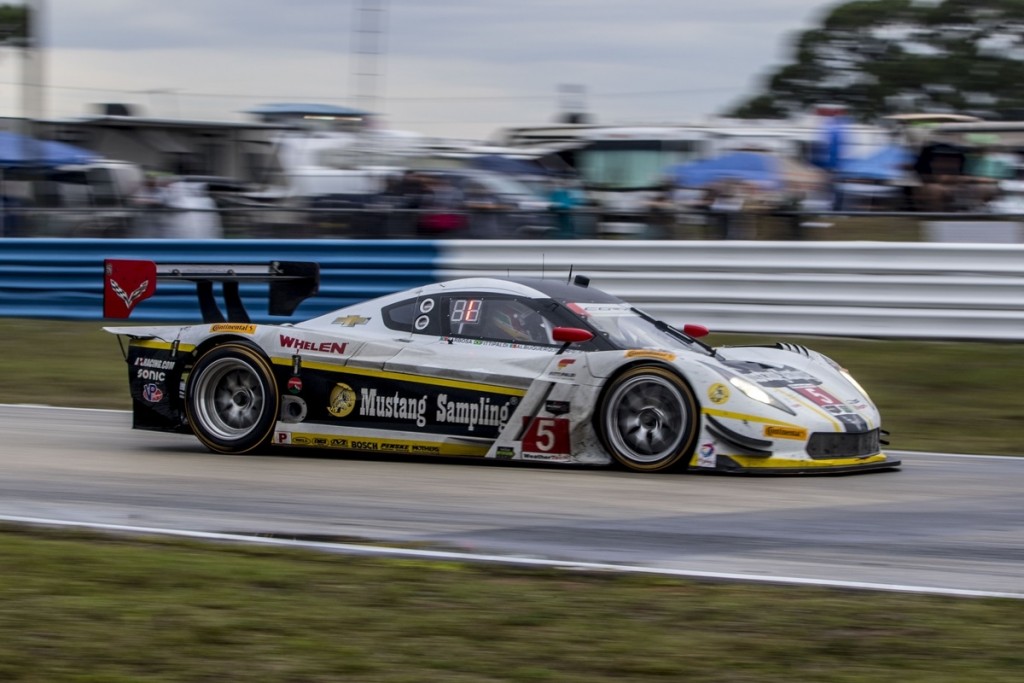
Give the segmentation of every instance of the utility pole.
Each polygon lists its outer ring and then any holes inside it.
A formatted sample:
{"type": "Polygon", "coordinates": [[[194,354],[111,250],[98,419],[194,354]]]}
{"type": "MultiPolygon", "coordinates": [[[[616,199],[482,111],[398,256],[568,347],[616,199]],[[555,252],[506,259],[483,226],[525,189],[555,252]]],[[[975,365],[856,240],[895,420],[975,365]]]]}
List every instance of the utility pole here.
{"type": "Polygon", "coordinates": [[[353,53],[353,95],[360,108],[372,114],[376,114],[379,83],[381,76],[380,58],[384,48],[385,20],[386,10],[385,6],[386,0],[356,0],[353,53]]]}
{"type": "Polygon", "coordinates": [[[44,20],[44,0],[26,0],[27,25],[24,46],[22,52],[22,110],[24,133],[29,136],[33,135],[35,121],[44,117],[44,54],[41,37],[44,20]]]}

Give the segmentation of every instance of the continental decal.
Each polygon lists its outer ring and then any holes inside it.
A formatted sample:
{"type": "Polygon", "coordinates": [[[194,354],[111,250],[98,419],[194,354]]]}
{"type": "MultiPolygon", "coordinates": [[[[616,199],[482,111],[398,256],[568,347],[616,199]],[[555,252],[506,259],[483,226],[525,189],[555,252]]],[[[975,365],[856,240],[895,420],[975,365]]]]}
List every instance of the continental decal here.
{"type": "Polygon", "coordinates": [[[626,351],[625,356],[627,358],[654,358],[668,362],[674,361],[677,356],[672,353],[663,351],[640,349],[626,351]]]}
{"type": "Polygon", "coordinates": [[[279,334],[279,344],[281,348],[296,350],[301,350],[340,355],[344,355],[347,348],[347,343],[330,341],[318,342],[292,337],[288,335],[279,334]]]}
{"type": "Polygon", "coordinates": [[[716,383],[709,386],[707,391],[709,400],[715,404],[721,404],[727,402],[730,397],[730,389],[724,384],[720,383],[716,383]]]}
{"type": "Polygon", "coordinates": [[[764,437],[798,440],[805,441],[808,437],[808,431],[804,428],[779,426],[775,425],[764,425],[763,432],[764,437]]]}
{"type": "Polygon", "coordinates": [[[255,333],[257,327],[255,324],[233,323],[220,323],[211,325],[210,330],[211,333],[226,332],[230,332],[250,335],[255,333]]]}

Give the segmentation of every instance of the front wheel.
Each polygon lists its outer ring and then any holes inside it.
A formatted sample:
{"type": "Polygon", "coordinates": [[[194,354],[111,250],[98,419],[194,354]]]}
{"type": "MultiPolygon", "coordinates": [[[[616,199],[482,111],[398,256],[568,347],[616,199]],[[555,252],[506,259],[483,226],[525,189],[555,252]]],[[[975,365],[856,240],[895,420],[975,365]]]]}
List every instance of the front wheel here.
{"type": "Polygon", "coordinates": [[[666,368],[655,366],[638,366],[627,370],[613,380],[605,390],[596,415],[598,435],[609,455],[621,465],[631,470],[645,472],[665,471],[680,464],[693,450],[698,432],[699,416],[697,402],[690,386],[680,377],[666,368]]]}
{"type": "Polygon", "coordinates": [[[279,398],[271,366],[261,353],[249,345],[240,343],[227,343],[211,349],[201,356],[191,371],[187,384],[185,408],[189,423],[194,433],[210,450],[221,453],[242,454],[269,443],[276,420],[279,398]]]}

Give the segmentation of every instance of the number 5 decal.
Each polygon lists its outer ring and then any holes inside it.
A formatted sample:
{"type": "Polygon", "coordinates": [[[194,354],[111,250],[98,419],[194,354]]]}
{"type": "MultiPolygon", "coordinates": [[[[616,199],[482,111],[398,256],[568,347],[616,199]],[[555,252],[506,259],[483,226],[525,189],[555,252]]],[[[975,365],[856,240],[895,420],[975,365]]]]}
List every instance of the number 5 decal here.
{"type": "Polygon", "coordinates": [[[569,420],[556,418],[528,418],[524,418],[527,429],[522,438],[522,451],[549,454],[570,455],[569,420]]]}

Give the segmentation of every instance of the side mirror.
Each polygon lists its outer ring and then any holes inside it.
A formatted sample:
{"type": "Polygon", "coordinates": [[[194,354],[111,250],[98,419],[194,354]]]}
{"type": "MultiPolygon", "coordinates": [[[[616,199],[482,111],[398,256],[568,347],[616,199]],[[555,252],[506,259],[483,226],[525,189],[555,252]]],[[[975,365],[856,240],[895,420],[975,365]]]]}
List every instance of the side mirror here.
{"type": "Polygon", "coordinates": [[[594,337],[593,333],[585,329],[569,327],[557,327],[552,330],[552,337],[554,341],[569,344],[589,341],[594,337]]]}
{"type": "Polygon", "coordinates": [[[688,336],[694,338],[701,338],[707,336],[710,332],[708,328],[703,325],[686,323],[682,328],[682,332],[688,336]]]}
{"type": "Polygon", "coordinates": [[[593,333],[585,329],[569,327],[557,327],[552,330],[552,337],[554,341],[562,343],[562,345],[555,355],[563,354],[572,343],[579,343],[589,341],[594,337],[593,333]]]}

